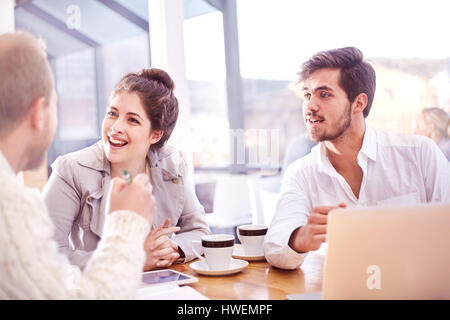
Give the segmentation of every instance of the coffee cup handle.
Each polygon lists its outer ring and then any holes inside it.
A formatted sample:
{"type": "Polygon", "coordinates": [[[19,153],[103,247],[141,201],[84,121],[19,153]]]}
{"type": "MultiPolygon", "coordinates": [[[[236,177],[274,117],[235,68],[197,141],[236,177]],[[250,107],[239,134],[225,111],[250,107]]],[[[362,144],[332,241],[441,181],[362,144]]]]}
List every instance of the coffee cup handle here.
{"type": "MultiPolygon", "coordinates": [[[[192,250],[197,257],[198,258],[201,260],[205,261],[205,260],[195,249],[194,244],[192,247],[192,250]]],[[[195,244],[199,244],[202,243],[198,240],[192,240],[192,243],[195,244]]]]}

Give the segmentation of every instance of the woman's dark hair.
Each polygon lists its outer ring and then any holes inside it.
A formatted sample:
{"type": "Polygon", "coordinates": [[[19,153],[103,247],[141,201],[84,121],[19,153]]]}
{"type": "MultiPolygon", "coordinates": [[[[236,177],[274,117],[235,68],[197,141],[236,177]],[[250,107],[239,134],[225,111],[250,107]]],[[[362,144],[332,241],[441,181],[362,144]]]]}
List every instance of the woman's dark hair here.
{"type": "Polygon", "coordinates": [[[139,97],[149,119],[150,119],[152,130],[162,130],[163,134],[160,140],[150,147],[157,150],[164,145],[169,138],[175,126],[179,112],[178,101],[173,92],[175,86],[173,81],[165,71],[155,68],[148,69],[144,69],[136,73],[130,73],[124,76],[115,86],[113,90],[112,95],[125,91],[128,92],[135,92],[139,97]]]}
{"type": "Polygon", "coordinates": [[[368,100],[367,105],[363,112],[364,117],[367,117],[370,111],[374,97],[376,86],[376,75],[374,69],[369,63],[364,61],[362,52],[358,49],[353,47],[347,47],[320,52],[314,55],[307,61],[303,64],[302,69],[299,73],[300,77],[300,81],[304,81],[314,72],[320,69],[327,68],[334,68],[340,70],[340,85],[346,93],[351,104],[360,93],[366,93],[368,100]]]}

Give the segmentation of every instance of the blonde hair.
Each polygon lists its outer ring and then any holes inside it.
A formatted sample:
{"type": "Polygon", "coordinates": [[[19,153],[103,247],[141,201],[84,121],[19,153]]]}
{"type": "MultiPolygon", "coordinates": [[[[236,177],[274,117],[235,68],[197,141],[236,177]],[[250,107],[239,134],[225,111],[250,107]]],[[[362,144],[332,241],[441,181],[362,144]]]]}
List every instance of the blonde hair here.
{"type": "Polygon", "coordinates": [[[0,135],[7,136],[11,131],[17,125],[24,119],[27,112],[32,103],[39,97],[45,97],[48,105],[53,87],[53,76],[47,59],[44,42],[37,39],[27,32],[14,32],[0,35],[0,135]]]}
{"type": "Polygon", "coordinates": [[[448,135],[449,123],[450,121],[448,113],[444,110],[440,108],[436,107],[429,107],[431,108],[427,108],[423,109],[421,113],[422,113],[424,121],[428,124],[433,124],[436,131],[439,132],[440,136],[447,137],[448,135]]]}

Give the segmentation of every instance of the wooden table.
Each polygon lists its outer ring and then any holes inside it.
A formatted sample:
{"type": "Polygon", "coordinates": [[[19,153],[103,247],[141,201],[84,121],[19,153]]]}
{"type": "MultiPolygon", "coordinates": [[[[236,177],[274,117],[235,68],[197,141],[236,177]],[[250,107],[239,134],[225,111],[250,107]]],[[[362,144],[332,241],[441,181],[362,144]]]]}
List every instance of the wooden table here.
{"type": "Polygon", "coordinates": [[[170,268],[198,277],[199,281],[189,285],[210,299],[233,300],[277,300],[286,299],[286,294],[315,292],[321,291],[322,285],[323,270],[325,255],[314,252],[310,252],[301,267],[295,270],[288,271],[272,267],[265,261],[255,262],[249,262],[249,265],[242,271],[234,275],[220,276],[206,276],[198,274],[188,267],[190,263],[176,265],[170,268]]]}

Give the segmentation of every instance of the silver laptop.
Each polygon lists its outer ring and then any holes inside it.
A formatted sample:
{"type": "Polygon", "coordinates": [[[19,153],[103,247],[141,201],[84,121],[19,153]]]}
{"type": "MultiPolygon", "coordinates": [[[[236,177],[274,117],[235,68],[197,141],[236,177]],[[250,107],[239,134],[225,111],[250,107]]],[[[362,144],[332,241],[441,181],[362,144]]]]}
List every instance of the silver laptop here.
{"type": "MultiPolygon", "coordinates": [[[[450,204],[429,204],[410,207],[337,209],[330,213],[328,221],[328,248],[325,264],[322,295],[322,299],[450,299],[450,204]]],[[[297,295],[289,298],[301,298],[297,295]]]]}

